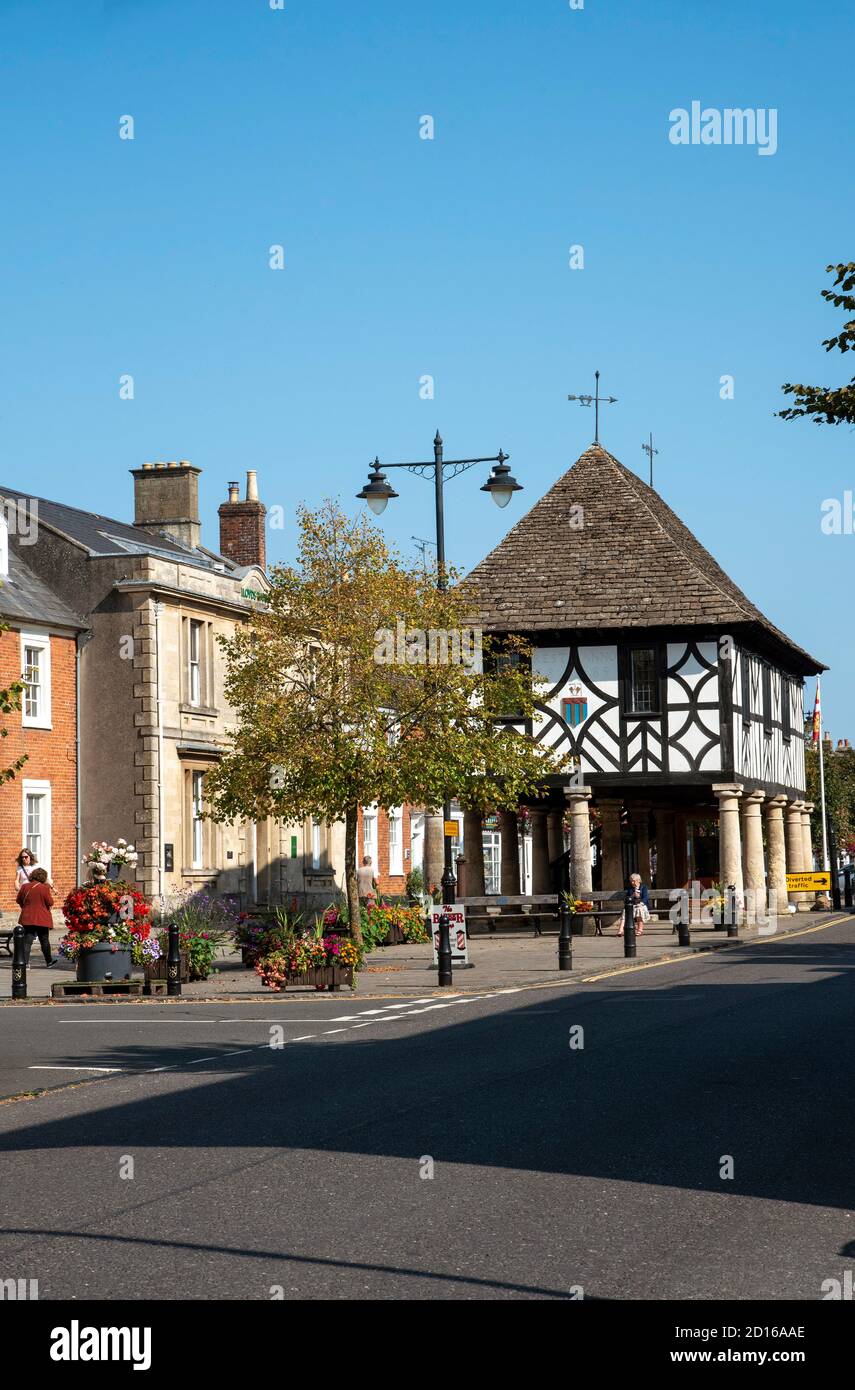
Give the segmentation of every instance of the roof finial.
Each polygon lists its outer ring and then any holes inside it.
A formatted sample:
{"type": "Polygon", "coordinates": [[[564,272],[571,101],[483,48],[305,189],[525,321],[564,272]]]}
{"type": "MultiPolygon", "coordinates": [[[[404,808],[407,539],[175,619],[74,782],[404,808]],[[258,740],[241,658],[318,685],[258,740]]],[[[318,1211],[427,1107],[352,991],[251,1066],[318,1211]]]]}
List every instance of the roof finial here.
{"type": "Polygon", "coordinates": [[[618,398],[610,397],[600,397],[599,392],[599,385],[600,373],[598,369],[595,373],[595,395],[568,395],[568,401],[578,401],[583,405],[589,407],[593,401],[595,407],[595,444],[599,444],[599,403],[616,403],[618,398]]]}
{"type": "Polygon", "coordinates": [[[653,438],[652,431],[649,435],[649,442],[641,445],[643,451],[647,453],[649,457],[650,469],[650,486],[653,487],[653,459],[654,455],[658,455],[659,451],[653,447],[653,438]]]}

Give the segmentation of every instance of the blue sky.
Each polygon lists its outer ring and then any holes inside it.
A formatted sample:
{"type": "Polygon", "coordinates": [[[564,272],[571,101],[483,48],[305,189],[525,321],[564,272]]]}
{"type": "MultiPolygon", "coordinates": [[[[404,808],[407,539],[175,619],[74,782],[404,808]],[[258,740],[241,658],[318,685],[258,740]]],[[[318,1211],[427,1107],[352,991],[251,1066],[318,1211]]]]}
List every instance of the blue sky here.
{"type": "MultiPolygon", "coordinates": [[[[451,456],[508,452],[524,492],[501,514],[480,491],[481,469],[448,486],[448,558],[472,566],[591,442],[593,416],[565,398],[590,388],[595,367],[618,402],[603,415],[602,441],[622,462],[644,474],[643,440],[654,431],[658,490],[770,618],[832,667],[823,692],[832,735],[855,737],[855,657],[849,632],[855,537],[820,532],[821,502],[853,486],[853,431],[775,420],[783,380],[843,381],[855,368],[819,345],[842,321],[820,298],[826,263],[855,258],[850,61],[855,25],[849,0],[827,0],[820,9],[790,0],[694,2],[589,0],[577,11],[563,0],[286,0],[283,12],[263,0],[0,0],[3,286],[0,313],[0,482],[125,518],[133,509],[129,469],[149,460],[187,458],[200,467],[206,540],[216,546],[216,509],[229,481],[256,467],[263,499],[286,509],[333,494],[350,503],[372,459],[427,457],[438,426],[451,456]],[[778,151],[770,158],[747,146],[674,146],[668,139],[670,110],[702,105],[778,110],[778,151]],[[285,270],[268,268],[270,245],[285,246],[285,270]],[[134,375],[134,401],[118,399],[121,374],[134,375]],[[135,140],[119,140],[119,118],[133,115],[135,140]],[[584,271],[567,266],[572,244],[584,246],[584,271]],[[435,400],[419,399],[420,378],[435,377],[435,400]],[[435,139],[419,139],[421,116],[434,117],[435,139]],[[721,375],[734,376],[734,399],[720,400],[721,375]]],[[[401,548],[433,532],[431,487],[407,474],[382,524],[401,548]]],[[[272,560],[293,554],[292,520],[269,536],[272,560]]]]}

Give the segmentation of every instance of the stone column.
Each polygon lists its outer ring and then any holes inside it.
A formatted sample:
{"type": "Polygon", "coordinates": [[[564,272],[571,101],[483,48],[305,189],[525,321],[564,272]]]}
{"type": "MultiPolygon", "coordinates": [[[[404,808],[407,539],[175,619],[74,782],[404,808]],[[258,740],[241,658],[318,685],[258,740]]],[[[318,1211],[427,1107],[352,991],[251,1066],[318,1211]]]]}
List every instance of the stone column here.
{"type": "Polygon", "coordinates": [[[786,856],[784,830],[783,809],[787,802],[786,796],[780,795],[770,799],[766,805],[766,818],[768,861],[768,882],[770,914],[776,918],[786,916],[787,901],[786,876],[786,856]]]}
{"type": "Polygon", "coordinates": [[[549,856],[547,832],[547,811],[545,807],[532,807],[530,810],[531,826],[532,882],[532,895],[550,893],[552,886],[549,864],[549,856]]]}
{"type": "Polygon", "coordinates": [[[755,924],[758,918],[765,919],[766,897],[766,885],[762,830],[761,808],[765,798],[765,792],[755,791],[746,795],[742,803],[744,851],[744,886],[750,896],[746,896],[746,921],[750,924],[755,924]]]}
{"type": "Polygon", "coordinates": [[[631,816],[636,838],[636,851],[638,871],[642,877],[642,882],[649,885],[650,881],[650,815],[651,803],[647,801],[632,802],[631,809],[631,816]]]}
{"type": "MultiPolygon", "coordinates": [[[[788,873],[800,873],[805,871],[804,862],[804,838],[802,822],[802,812],[804,805],[803,800],[794,800],[787,803],[785,824],[786,866],[788,873]]],[[[804,893],[794,892],[788,895],[790,903],[794,905],[798,911],[807,911],[809,906],[804,893]]]]}
{"type": "Polygon", "coordinates": [[[667,889],[677,886],[674,839],[674,811],[669,808],[657,808],[655,811],[656,823],[657,873],[657,887],[667,889]]]}
{"type": "Polygon", "coordinates": [[[592,890],[592,877],[590,833],[589,801],[591,797],[591,788],[582,786],[575,786],[566,790],[565,794],[569,803],[571,822],[570,890],[577,898],[588,899],[592,890]]]}
{"type": "Polygon", "coordinates": [[[741,908],[743,889],[743,873],[739,805],[744,790],[739,784],[714,784],[711,789],[719,802],[719,848],[720,880],[725,890],[732,884],[736,887],[737,905],[741,908]]]}
{"type": "Polygon", "coordinates": [[[812,872],[814,865],[814,857],[811,830],[811,815],[814,809],[814,803],[805,802],[802,811],[802,820],[804,840],[804,863],[806,872],[812,872]]]}
{"type": "Polygon", "coordinates": [[[553,862],[564,854],[565,850],[564,845],[563,822],[564,816],[562,809],[551,808],[547,814],[548,851],[550,862],[553,862]]]}
{"type": "Polygon", "coordinates": [[[521,891],[520,883],[519,836],[516,810],[499,812],[501,844],[501,895],[519,895],[521,891]]]}
{"type": "Polygon", "coordinates": [[[600,813],[601,824],[602,886],[603,891],[622,889],[625,887],[621,848],[621,821],[620,817],[622,802],[618,799],[598,799],[597,805],[600,813]]]}
{"type": "Polygon", "coordinates": [[[466,864],[465,873],[466,896],[485,896],[485,890],[482,817],[480,810],[464,811],[463,824],[464,847],[466,864]]]}
{"type": "MultiPolygon", "coordinates": [[[[433,887],[440,888],[444,868],[444,824],[442,811],[426,809],[424,824],[424,841],[423,872],[425,891],[429,893],[433,887]]],[[[358,863],[361,863],[361,854],[357,854],[358,863]]]]}

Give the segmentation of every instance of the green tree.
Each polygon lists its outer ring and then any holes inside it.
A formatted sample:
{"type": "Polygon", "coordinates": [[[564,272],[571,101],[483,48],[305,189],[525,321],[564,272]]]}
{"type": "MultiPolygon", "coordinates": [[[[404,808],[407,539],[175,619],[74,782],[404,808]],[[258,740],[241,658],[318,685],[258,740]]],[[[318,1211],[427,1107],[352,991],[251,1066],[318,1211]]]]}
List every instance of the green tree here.
{"type": "MultiPolygon", "coordinates": [[[[819,387],[788,383],[782,386],[784,393],[794,395],[797,401],[795,405],[779,412],[780,417],[787,419],[809,416],[817,423],[839,424],[844,423],[855,423],[855,376],[848,384],[837,387],[819,387]]],[[[836,307],[854,316],[845,322],[840,333],[822,342],[827,352],[836,347],[844,353],[855,347],[855,272],[855,262],[826,266],[827,272],[835,275],[834,288],[821,290],[822,296],[836,307]]]]}
{"type": "MultiPolygon", "coordinates": [[[[827,817],[829,824],[833,825],[840,848],[855,836],[855,748],[829,751],[827,744],[824,759],[824,773],[827,817]]],[[[811,816],[812,841],[818,849],[821,844],[821,806],[819,772],[819,760],[817,751],[808,745],[806,749],[806,799],[814,803],[815,809],[811,816]]]]}
{"type": "Polygon", "coordinates": [[[273,569],[267,606],[230,638],[220,638],[226,657],[226,694],[237,718],[233,739],[219,766],[206,776],[206,792],[214,820],[272,815],[287,821],[311,816],[344,823],[346,888],[352,931],[360,937],[355,855],[359,807],[376,802],[385,807],[409,803],[436,806],[453,793],[469,809],[513,808],[522,797],[542,791],[547,774],[564,770],[565,764],[497,715],[511,708],[522,719],[533,716],[535,694],[525,644],[510,639],[498,654],[485,639],[482,663],[477,654],[478,637],[470,622],[475,596],[452,576],[449,589],[440,593],[424,570],[406,567],[366,516],[351,520],[329,501],[317,513],[300,508],[297,564],[273,569]]]}

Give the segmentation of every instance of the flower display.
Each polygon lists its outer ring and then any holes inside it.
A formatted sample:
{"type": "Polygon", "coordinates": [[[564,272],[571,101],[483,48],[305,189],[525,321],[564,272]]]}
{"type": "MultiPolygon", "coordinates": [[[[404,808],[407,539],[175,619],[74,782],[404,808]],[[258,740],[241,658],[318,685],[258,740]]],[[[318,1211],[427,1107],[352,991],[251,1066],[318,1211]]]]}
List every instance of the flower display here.
{"type": "Polygon", "coordinates": [[[89,870],[94,882],[105,882],[111,864],[120,867],[135,868],[138,861],[138,853],[133,845],[119,837],[115,846],[105,841],[93,841],[90,849],[83,857],[82,862],[89,870]]]}
{"type": "Polygon", "coordinates": [[[267,986],[277,992],[294,979],[311,971],[324,970],[334,966],[343,969],[356,969],[360,962],[360,952],[352,941],[342,939],[337,936],[324,936],[309,934],[284,943],[259,958],[254,965],[256,972],[267,986]]]}
{"type": "Polygon", "coordinates": [[[140,965],[155,957],[146,954],[143,948],[151,934],[151,906],[141,893],[130,884],[120,881],[97,881],[75,889],[66,896],[62,909],[68,932],[59,944],[60,953],[71,960],[79,960],[80,954],[98,943],[107,942],[113,951],[130,949],[134,963],[140,965]]]}

